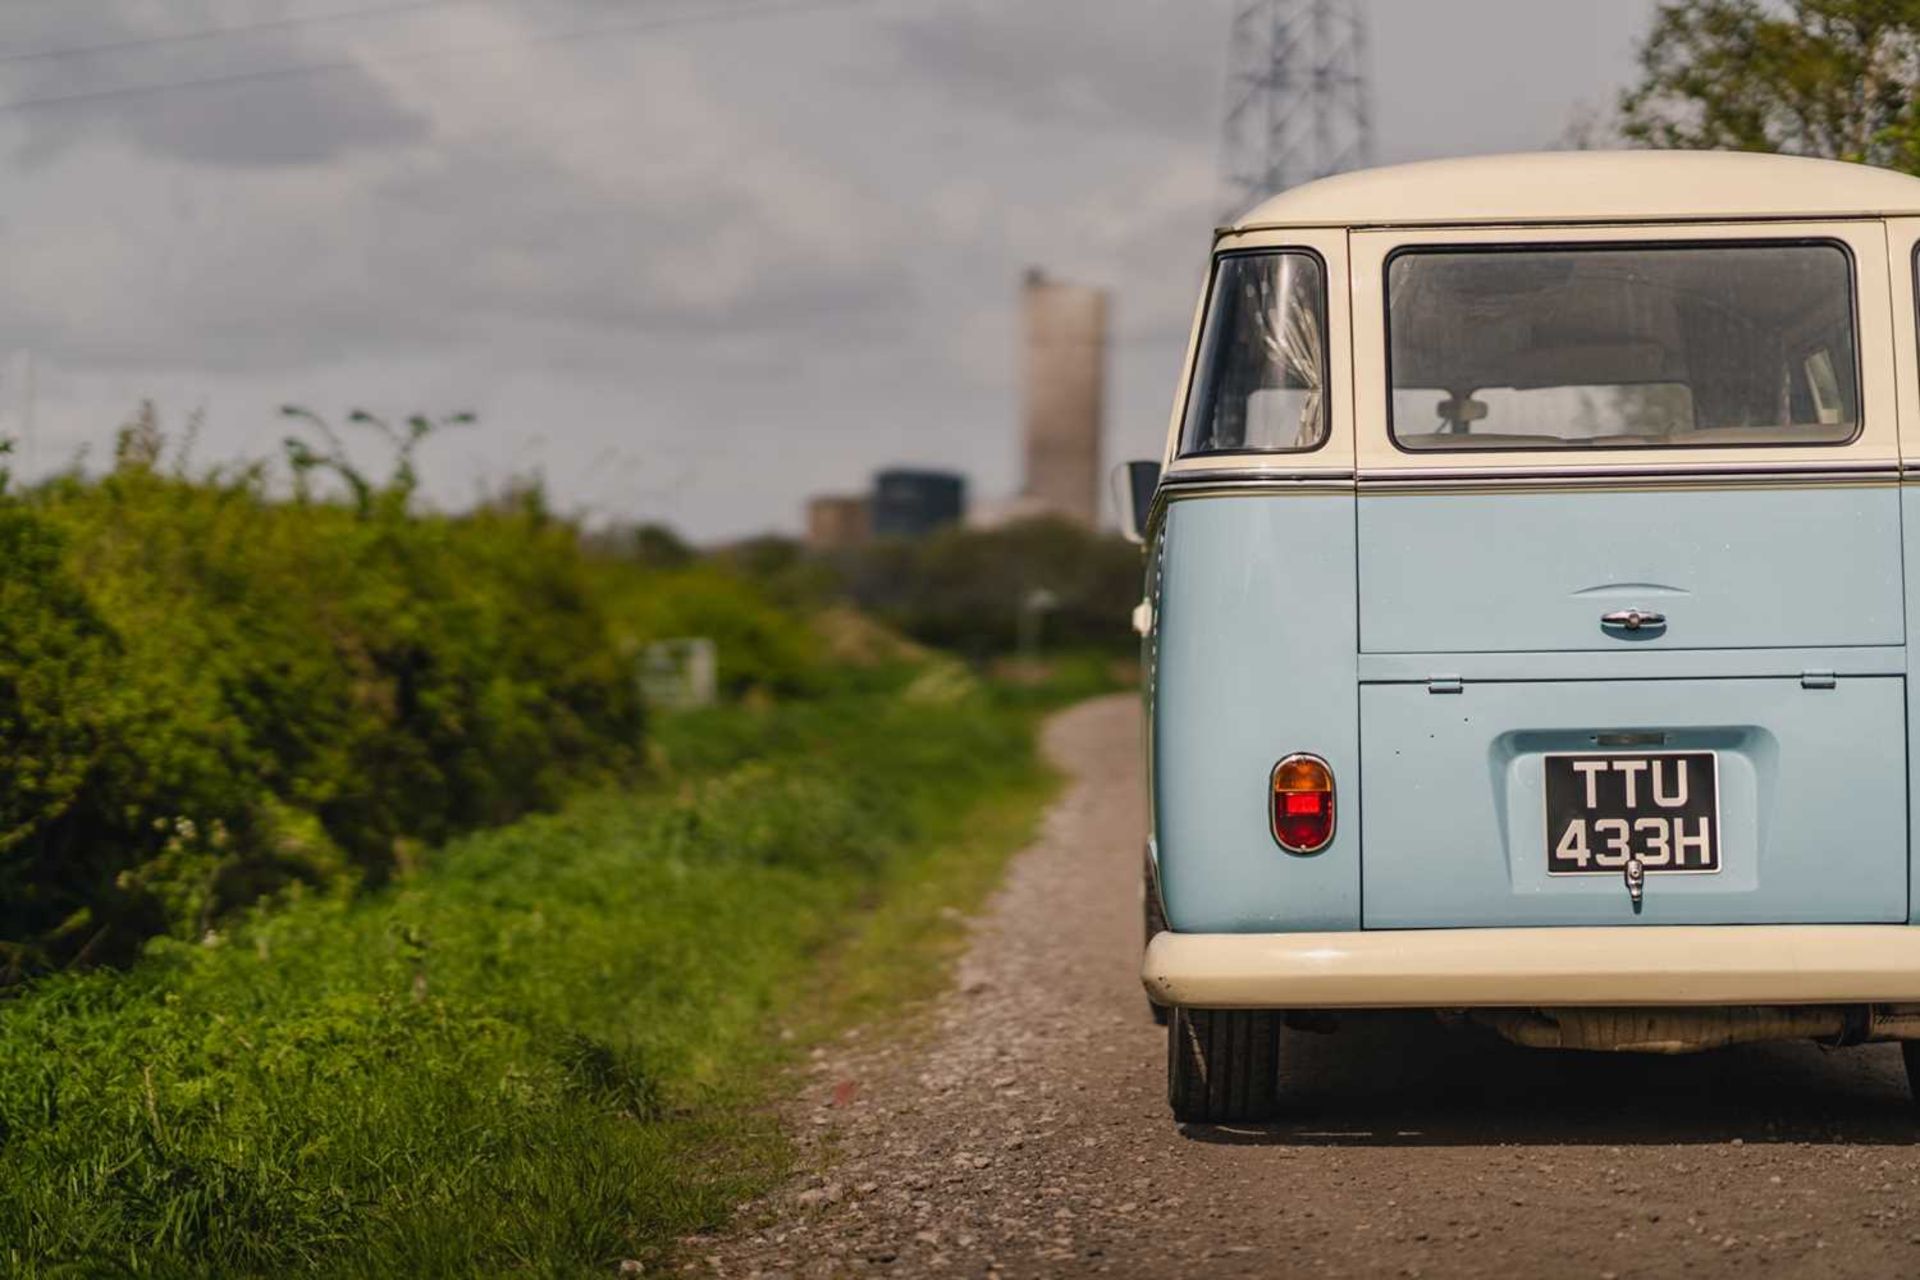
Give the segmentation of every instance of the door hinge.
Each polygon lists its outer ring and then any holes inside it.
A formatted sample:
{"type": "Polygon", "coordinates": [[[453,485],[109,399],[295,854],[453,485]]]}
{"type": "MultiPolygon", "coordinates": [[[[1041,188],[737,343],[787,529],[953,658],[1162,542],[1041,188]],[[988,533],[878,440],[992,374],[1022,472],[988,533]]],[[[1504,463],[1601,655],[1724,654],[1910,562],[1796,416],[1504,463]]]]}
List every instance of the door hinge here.
{"type": "Polygon", "coordinates": [[[1830,670],[1808,670],[1802,672],[1801,681],[1803,688],[1812,689],[1831,689],[1836,687],[1837,680],[1836,673],[1830,670]]]}
{"type": "Polygon", "coordinates": [[[1430,694],[1457,694],[1463,691],[1463,679],[1458,676],[1437,676],[1430,676],[1426,686],[1430,694]]]}

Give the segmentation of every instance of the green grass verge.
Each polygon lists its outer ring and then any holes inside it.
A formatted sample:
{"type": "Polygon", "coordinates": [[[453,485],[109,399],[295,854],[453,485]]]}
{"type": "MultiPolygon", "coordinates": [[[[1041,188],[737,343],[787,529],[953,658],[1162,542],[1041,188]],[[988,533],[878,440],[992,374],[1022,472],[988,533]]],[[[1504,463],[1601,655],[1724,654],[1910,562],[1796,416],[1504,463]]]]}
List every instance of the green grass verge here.
{"type": "Polygon", "coordinates": [[[624,1257],[659,1265],[680,1236],[722,1224],[733,1205],[780,1175],[789,1154],[766,1102],[786,1056],[824,1031],[934,989],[961,933],[949,907],[976,901],[1032,827],[1050,785],[1031,742],[1040,698],[1008,704],[936,674],[899,693],[870,691],[757,712],[731,711],[662,723],[667,782],[647,793],[594,795],[552,815],[454,843],[408,881],[360,901],[308,896],[256,912],[200,945],[161,941],[132,970],[49,979],[0,1007],[0,1270],[27,1276],[116,1273],[144,1276],[301,1271],[351,1275],[604,1274],[624,1257]]]}

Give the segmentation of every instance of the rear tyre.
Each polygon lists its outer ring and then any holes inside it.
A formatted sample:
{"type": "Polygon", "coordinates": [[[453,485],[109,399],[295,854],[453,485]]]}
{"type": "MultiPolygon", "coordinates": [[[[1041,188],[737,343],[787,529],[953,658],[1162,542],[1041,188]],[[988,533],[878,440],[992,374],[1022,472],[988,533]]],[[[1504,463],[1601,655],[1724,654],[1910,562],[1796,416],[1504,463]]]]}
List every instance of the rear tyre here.
{"type": "Polygon", "coordinates": [[[1920,1041],[1901,1041],[1901,1046],[1907,1078],[1915,1109],[1920,1112],[1920,1041]]]}
{"type": "MultiPolygon", "coordinates": [[[[1167,929],[1167,924],[1154,877],[1151,860],[1143,864],[1144,941],[1150,943],[1155,935],[1167,929]]],[[[1168,1008],[1155,1002],[1149,995],[1148,1002],[1151,1015],[1157,1025],[1166,1026],[1168,1022],[1168,1008]]]]}
{"type": "Polygon", "coordinates": [[[1277,1114],[1279,1099],[1279,1056],[1282,1014],[1269,1010],[1216,1010],[1172,1009],[1168,1024],[1168,1097],[1175,1120],[1185,1123],[1218,1124],[1265,1120],[1277,1114]]]}

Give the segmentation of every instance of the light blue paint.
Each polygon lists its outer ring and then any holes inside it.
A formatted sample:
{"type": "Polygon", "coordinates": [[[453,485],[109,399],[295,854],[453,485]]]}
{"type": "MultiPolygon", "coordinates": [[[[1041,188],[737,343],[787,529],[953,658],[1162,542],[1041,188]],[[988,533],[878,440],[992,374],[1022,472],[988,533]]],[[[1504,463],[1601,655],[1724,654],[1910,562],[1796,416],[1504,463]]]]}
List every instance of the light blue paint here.
{"type": "Polygon", "coordinates": [[[1763,488],[1626,492],[1363,494],[1357,504],[1362,646],[1367,653],[1411,653],[1782,648],[1904,644],[1899,489],[1893,485],[1813,487],[1781,484],[1763,488]],[[1638,603],[1667,615],[1664,630],[1627,633],[1602,629],[1600,615],[1638,603]]]}
{"type": "Polygon", "coordinates": [[[1357,929],[1360,922],[1360,825],[1353,799],[1359,776],[1354,500],[1350,495],[1262,495],[1179,499],[1167,509],[1156,621],[1158,658],[1153,678],[1154,828],[1162,889],[1171,928],[1184,931],[1253,932],[1357,929]],[[1329,761],[1339,785],[1336,835],[1329,848],[1307,858],[1285,854],[1271,838],[1267,812],[1270,769],[1293,751],[1312,751],[1329,761]]]}
{"type": "Polygon", "coordinates": [[[1830,689],[1805,689],[1797,678],[1468,683],[1459,694],[1436,695],[1419,685],[1368,685],[1362,693],[1365,926],[1371,928],[1538,925],[1899,922],[1908,920],[1904,680],[1899,677],[1843,677],[1830,689]],[[1664,731],[1662,749],[1718,751],[1723,871],[1713,875],[1648,875],[1644,911],[1636,915],[1619,876],[1549,877],[1546,872],[1542,753],[1597,750],[1596,733],[1664,731]]]}
{"type": "Polygon", "coordinates": [[[1806,672],[1822,671],[1840,675],[1905,675],[1907,651],[1903,645],[1815,649],[1688,650],[1623,648],[1614,651],[1362,654],[1358,670],[1363,683],[1423,683],[1440,672],[1468,680],[1554,680],[1683,679],[1782,676],[1797,677],[1806,672]]]}
{"type": "MultiPolygon", "coordinates": [[[[1266,493],[1180,498],[1167,506],[1148,666],[1154,844],[1169,918],[1176,930],[1234,932],[1345,930],[1366,927],[1914,920],[1908,885],[1920,848],[1909,835],[1908,794],[1920,794],[1920,760],[1906,761],[1909,727],[1920,727],[1920,699],[1905,681],[1908,599],[1920,624],[1920,591],[1903,591],[1901,512],[1920,489],[1779,487],[1765,490],[1611,494],[1302,495],[1266,493]],[[1663,748],[1719,750],[1725,871],[1713,877],[1655,876],[1640,915],[1612,877],[1547,878],[1539,753],[1594,749],[1595,733],[1664,730],[1663,748]],[[1280,852],[1268,832],[1267,771],[1295,749],[1325,755],[1339,780],[1339,830],[1330,849],[1305,859],[1280,852]],[[1665,636],[1620,644],[1598,629],[1597,614],[1644,594],[1672,620],[1665,636]],[[1362,625],[1401,651],[1359,653],[1362,625]],[[1833,672],[1836,688],[1803,688],[1802,674],[1833,672]],[[1459,678],[1460,694],[1429,694],[1430,678],[1459,678]]],[[[1905,562],[1920,574],[1920,511],[1906,522],[1905,562]]]]}
{"type": "Polygon", "coordinates": [[[1147,815],[1146,855],[1148,867],[1144,891],[1161,898],[1161,919],[1166,919],[1164,901],[1161,894],[1157,835],[1158,823],[1155,779],[1157,682],[1159,670],[1159,621],[1162,611],[1161,583],[1166,547],[1164,535],[1152,535],[1148,546],[1143,598],[1149,609],[1149,625],[1141,637],[1140,650],[1142,712],[1145,764],[1147,815]]]}
{"type": "MultiPolygon", "coordinates": [[[[1920,690],[1908,680],[1906,690],[1906,722],[1908,746],[1909,790],[1908,836],[1909,840],[1909,923],[1920,924],[1920,896],[1913,893],[1912,886],[1920,883],[1920,826],[1913,822],[1911,808],[1914,797],[1920,797],[1920,752],[1913,748],[1920,739],[1920,690]]],[[[1905,601],[1909,635],[1920,634],[1920,555],[1920,488],[1910,484],[1902,487],[1903,543],[1906,580],[1905,601]]]]}

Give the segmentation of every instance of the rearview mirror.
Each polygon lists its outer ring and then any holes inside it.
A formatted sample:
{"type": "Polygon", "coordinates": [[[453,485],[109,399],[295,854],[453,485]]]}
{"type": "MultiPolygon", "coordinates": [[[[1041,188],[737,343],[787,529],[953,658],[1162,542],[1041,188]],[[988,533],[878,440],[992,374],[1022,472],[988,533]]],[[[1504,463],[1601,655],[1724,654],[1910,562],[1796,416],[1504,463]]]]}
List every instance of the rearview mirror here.
{"type": "Polygon", "coordinates": [[[1131,542],[1144,544],[1154,495],[1158,487],[1160,472],[1159,464],[1151,461],[1131,461],[1116,466],[1112,474],[1120,518],[1121,533],[1131,542]]]}

